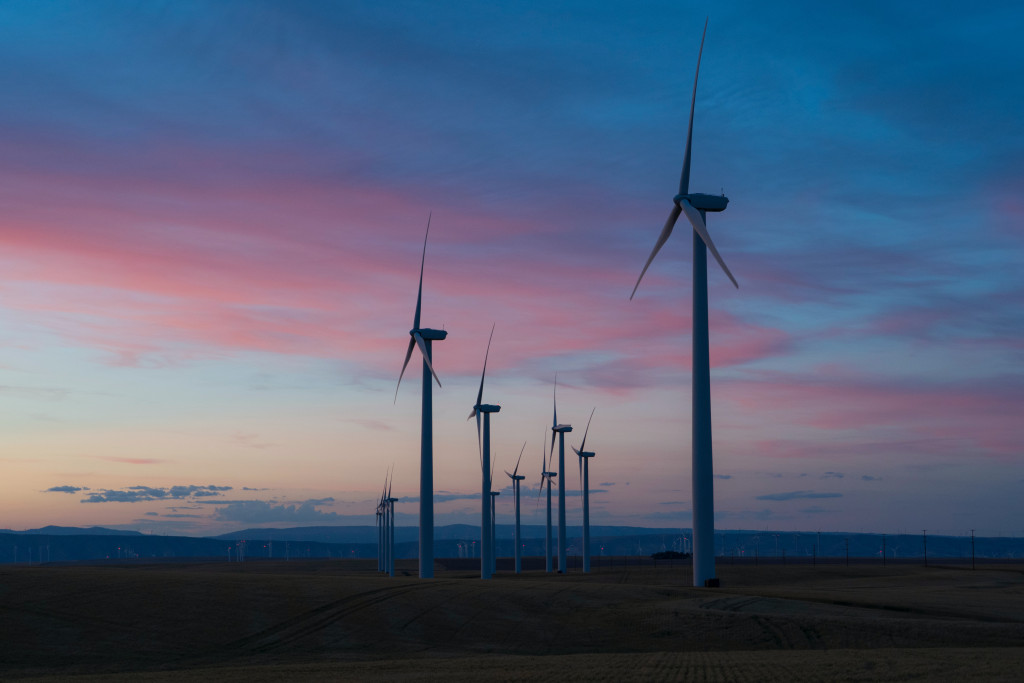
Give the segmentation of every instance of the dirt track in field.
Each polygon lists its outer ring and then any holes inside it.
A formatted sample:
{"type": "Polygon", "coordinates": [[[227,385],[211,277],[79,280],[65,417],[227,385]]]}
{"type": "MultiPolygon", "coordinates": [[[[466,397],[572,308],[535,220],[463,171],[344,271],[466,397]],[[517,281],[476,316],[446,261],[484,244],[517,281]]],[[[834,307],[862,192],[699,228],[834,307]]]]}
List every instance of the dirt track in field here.
{"type": "Polygon", "coordinates": [[[438,571],[436,579],[386,578],[343,561],[199,564],[7,568],[0,571],[0,679],[24,678],[96,680],[313,680],[366,679],[430,680],[471,676],[479,680],[652,680],[715,681],[1024,679],[1024,568],[1003,565],[976,570],[914,567],[720,566],[721,589],[695,589],[677,567],[604,568],[590,575],[503,574],[483,583],[472,572],[438,571]]]}

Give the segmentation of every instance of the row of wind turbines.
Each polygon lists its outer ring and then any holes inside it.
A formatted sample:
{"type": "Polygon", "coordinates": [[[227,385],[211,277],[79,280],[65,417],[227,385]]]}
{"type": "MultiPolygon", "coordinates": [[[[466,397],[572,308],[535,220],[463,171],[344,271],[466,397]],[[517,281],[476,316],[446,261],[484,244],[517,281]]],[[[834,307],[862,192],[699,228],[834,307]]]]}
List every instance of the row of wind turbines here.
{"type": "MultiPolygon", "coordinates": [[[[723,211],[730,201],[725,196],[689,192],[692,129],[699,71],[707,25],[706,21],[698,55],[681,176],[672,209],[630,295],[631,300],[654,259],[669,238],[680,215],[684,213],[693,230],[692,425],[693,585],[698,586],[718,586],[714,562],[714,515],[708,324],[707,261],[708,249],[735,287],[739,286],[715,246],[706,228],[706,213],[723,211]]],[[[398,389],[415,348],[419,349],[423,364],[420,474],[419,577],[432,579],[434,566],[432,390],[433,380],[442,385],[432,365],[432,342],[445,340],[447,331],[421,327],[423,275],[430,220],[428,216],[413,325],[395,396],[397,402],[398,389]]],[[[490,443],[490,416],[500,411],[500,406],[483,403],[483,388],[493,331],[492,326],[477,398],[469,419],[476,417],[481,470],[481,578],[489,579],[494,569],[494,498],[497,494],[491,491],[492,469],[490,443]]],[[[573,430],[571,425],[558,423],[556,396],[549,449],[545,450],[541,484],[547,491],[546,569],[551,572],[551,481],[558,477],[558,571],[566,572],[565,476],[556,476],[565,471],[565,435],[573,430]],[[549,469],[556,439],[559,445],[557,472],[549,469]]],[[[390,495],[390,472],[377,510],[381,544],[380,569],[393,575],[394,500],[390,495]]],[[[587,431],[577,453],[580,460],[583,497],[584,571],[589,571],[589,460],[595,454],[584,450],[587,431]]],[[[519,527],[519,484],[524,477],[518,474],[519,461],[513,473],[505,472],[513,479],[515,498],[516,572],[521,570],[519,527]]]]}

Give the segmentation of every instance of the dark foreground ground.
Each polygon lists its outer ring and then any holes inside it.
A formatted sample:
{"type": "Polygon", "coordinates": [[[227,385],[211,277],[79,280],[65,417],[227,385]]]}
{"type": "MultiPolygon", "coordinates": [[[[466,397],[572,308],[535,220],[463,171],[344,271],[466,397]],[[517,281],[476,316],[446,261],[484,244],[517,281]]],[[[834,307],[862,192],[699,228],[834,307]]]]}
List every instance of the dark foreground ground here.
{"type": "MultiPolygon", "coordinates": [[[[905,566],[719,566],[721,589],[689,588],[689,572],[679,566],[619,566],[562,576],[533,571],[519,576],[504,572],[484,583],[471,571],[438,567],[435,580],[377,576],[374,561],[319,560],[157,565],[43,566],[0,569],[0,680],[23,679],[95,681],[427,680],[580,681],[662,680],[729,681],[1024,680],[1024,566],[978,564],[978,568],[905,566]]],[[[415,575],[415,561],[398,568],[415,575]]]]}

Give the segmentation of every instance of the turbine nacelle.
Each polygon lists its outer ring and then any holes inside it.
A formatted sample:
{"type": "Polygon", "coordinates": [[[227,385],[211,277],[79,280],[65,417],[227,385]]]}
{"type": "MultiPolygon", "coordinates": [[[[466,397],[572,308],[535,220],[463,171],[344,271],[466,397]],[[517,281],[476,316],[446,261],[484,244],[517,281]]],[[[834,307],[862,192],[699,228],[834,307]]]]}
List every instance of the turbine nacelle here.
{"type": "Polygon", "coordinates": [[[579,457],[588,458],[595,457],[596,452],[588,452],[582,451],[574,447],[573,446],[573,450],[579,457]]]}
{"type": "Polygon", "coordinates": [[[566,433],[573,431],[572,425],[560,424],[552,427],[552,431],[558,433],[566,433]]]}
{"type": "Polygon", "coordinates": [[[690,205],[699,210],[707,212],[717,212],[724,211],[728,204],[729,200],[723,195],[712,195],[700,193],[693,193],[676,195],[673,200],[676,205],[679,205],[681,201],[687,201],[690,205]]]}
{"type": "Polygon", "coordinates": [[[415,337],[417,333],[425,340],[438,341],[446,339],[448,333],[444,330],[438,330],[427,328],[421,328],[419,329],[414,329],[409,332],[411,336],[415,337]]]}
{"type": "Polygon", "coordinates": [[[477,412],[482,413],[495,413],[500,412],[501,406],[493,404],[481,404],[474,407],[473,411],[468,419],[470,419],[476,416],[477,412]]]}

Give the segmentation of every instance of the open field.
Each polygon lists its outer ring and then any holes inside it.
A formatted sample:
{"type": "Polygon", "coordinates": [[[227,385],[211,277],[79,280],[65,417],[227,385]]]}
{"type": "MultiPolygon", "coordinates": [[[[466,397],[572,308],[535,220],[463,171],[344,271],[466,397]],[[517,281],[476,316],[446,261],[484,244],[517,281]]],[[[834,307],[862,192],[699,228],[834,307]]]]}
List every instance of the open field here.
{"type": "MultiPolygon", "coordinates": [[[[316,561],[83,566],[8,567],[0,570],[0,679],[85,680],[429,680],[459,677],[481,680],[681,680],[685,681],[914,680],[1024,680],[1024,565],[979,565],[977,569],[910,566],[719,566],[722,589],[696,589],[686,585],[690,572],[670,565],[604,568],[590,575],[500,574],[484,583],[472,571],[438,568],[436,580],[377,576],[374,561],[316,561]]],[[[398,567],[414,574],[414,560],[398,567]]]]}

